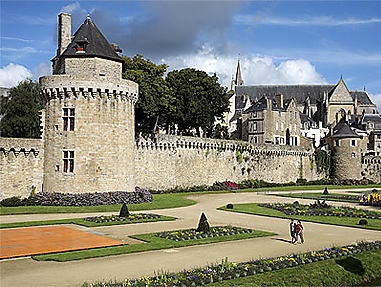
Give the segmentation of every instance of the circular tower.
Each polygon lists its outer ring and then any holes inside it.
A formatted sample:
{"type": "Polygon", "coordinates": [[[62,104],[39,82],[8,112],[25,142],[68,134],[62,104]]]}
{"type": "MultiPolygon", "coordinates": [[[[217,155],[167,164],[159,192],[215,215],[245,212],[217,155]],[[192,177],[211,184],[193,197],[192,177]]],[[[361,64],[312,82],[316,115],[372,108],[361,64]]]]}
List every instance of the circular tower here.
{"type": "Polygon", "coordinates": [[[363,150],[366,148],[366,141],[359,135],[352,130],[346,122],[342,120],[342,121],[337,124],[333,130],[333,134],[327,139],[332,153],[333,177],[339,179],[352,179],[359,180],[362,178],[361,171],[361,165],[362,167],[361,159],[363,150]]]}
{"type": "Polygon", "coordinates": [[[126,191],[133,191],[135,186],[134,175],[134,106],[137,100],[138,90],[138,85],[134,82],[122,79],[122,65],[123,59],[116,53],[121,50],[109,43],[88,16],[73,37],[67,37],[71,30],[70,14],[59,14],[59,39],[57,55],[53,60],[53,76],[40,77],[41,92],[45,101],[44,160],[44,173],[43,190],[49,192],[100,192],[121,190],[126,191]]]}

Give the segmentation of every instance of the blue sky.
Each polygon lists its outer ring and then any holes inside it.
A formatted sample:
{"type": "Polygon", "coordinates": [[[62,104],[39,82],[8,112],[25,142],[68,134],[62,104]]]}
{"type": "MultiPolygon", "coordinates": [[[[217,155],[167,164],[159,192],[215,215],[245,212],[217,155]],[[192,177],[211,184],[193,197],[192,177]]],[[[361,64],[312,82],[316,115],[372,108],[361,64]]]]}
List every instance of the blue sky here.
{"type": "Polygon", "coordinates": [[[169,70],[193,67],[211,73],[216,72],[222,85],[228,86],[235,69],[238,57],[241,61],[244,84],[282,84],[325,83],[336,84],[342,75],[349,89],[358,90],[365,88],[377,104],[381,108],[381,1],[162,1],[12,1],[0,0],[0,86],[12,86],[27,76],[36,79],[41,75],[50,73],[50,61],[55,55],[57,47],[57,14],[61,12],[72,13],[73,34],[89,14],[98,27],[110,42],[118,43],[123,50],[123,55],[132,56],[138,53],[155,62],[169,64],[169,70]]]}

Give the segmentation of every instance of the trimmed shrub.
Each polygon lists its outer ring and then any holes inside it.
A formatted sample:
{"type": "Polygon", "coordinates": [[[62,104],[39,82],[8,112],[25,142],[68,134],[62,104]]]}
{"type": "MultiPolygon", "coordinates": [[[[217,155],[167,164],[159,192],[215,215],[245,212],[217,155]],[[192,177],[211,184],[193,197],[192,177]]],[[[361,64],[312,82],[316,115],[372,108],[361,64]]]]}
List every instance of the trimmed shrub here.
{"type": "Polygon", "coordinates": [[[124,203],[121,208],[119,215],[119,217],[128,217],[130,214],[127,206],[126,203],[124,203]]]}
{"type": "Polygon", "coordinates": [[[230,204],[227,204],[226,208],[231,209],[233,209],[233,204],[229,203],[230,204]]]}
{"type": "Polygon", "coordinates": [[[210,226],[207,219],[205,214],[203,213],[202,213],[198,224],[197,231],[199,232],[203,232],[205,233],[210,232],[210,226]]]}
{"type": "Polygon", "coordinates": [[[9,207],[14,207],[23,205],[23,201],[19,197],[15,196],[14,197],[6,198],[2,200],[1,199],[0,206],[9,207]]]}
{"type": "Polygon", "coordinates": [[[328,189],[329,188],[325,187],[323,193],[323,195],[328,195],[329,194],[328,189]]]}
{"type": "Polygon", "coordinates": [[[368,223],[369,222],[365,219],[360,219],[358,223],[358,225],[367,225],[368,223]]]}

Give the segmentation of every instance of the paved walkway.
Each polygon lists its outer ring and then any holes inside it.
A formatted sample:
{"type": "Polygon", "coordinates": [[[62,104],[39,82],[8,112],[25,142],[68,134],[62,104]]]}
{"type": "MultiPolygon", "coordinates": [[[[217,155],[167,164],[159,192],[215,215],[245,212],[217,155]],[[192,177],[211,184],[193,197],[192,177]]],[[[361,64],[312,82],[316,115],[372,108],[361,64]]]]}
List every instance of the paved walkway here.
{"type": "MultiPolygon", "coordinates": [[[[300,252],[320,249],[334,245],[341,245],[350,244],[360,240],[381,240],[381,231],[376,231],[304,222],[306,243],[294,245],[289,244],[288,220],[220,211],[215,208],[231,203],[258,202],[292,202],[296,199],[253,193],[236,193],[232,194],[196,195],[190,197],[199,203],[192,206],[162,210],[154,210],[149,212],[165,215],[174,216],[179,220],[168,222],[161,222],[92,228],[90,230],[121,241],[129,242],[128,235],[143,233],[196,227],[201,213],[205,212],[211,225],[233,225],[274,232],[279,234],[275,236],[214,244],[145,252],[61,263],[53,262],[36,262],[29,258],[0,261],[1,275],[0,285],[5,287],[12,286],[80,286],[84,282],[123,280],[125,278],[133,278],[165,271],[179,271],[185,269],[219,262],[226,257],[231,261],[246,261],[259,258],[283,255],[295,252],[300,252]]],[[[31,220],[79,217],[79,214],[65,214],[51,215],[1,216],[1,222],[22,221],[27,217],[31,220]]],[[[302,203],[310,203],[312,200],[297,200],[302,203]]],[[[332,204],[343,205],[343,203],[333,203],[332,204]]],[[[82,227],[75,228],[86,229],[82,227]]]]}

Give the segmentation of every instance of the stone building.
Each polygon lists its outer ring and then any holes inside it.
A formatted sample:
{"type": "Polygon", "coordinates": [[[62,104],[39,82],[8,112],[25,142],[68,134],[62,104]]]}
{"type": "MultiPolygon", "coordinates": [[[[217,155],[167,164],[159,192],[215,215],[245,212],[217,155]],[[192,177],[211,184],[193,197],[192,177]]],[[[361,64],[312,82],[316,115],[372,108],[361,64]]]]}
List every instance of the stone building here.
{"type": "Polygon", "coordinates": [[[264,144],[289,145],[295,146],[300,145],[300,114],[296,106],[296,102],[293,98],[286,101],[283,99],[283,95],[279,94],[273,99],[265,96],[252,104],[251,107],[242,112],[242,135],[242,139],[254,144],[264,144]]]}
{"type": "Polygon", "coordinates": [[[321,139],[328,133],[329,129],[334,127],[343,118],[352,123],[358,121],[363,114],[378,114],[376,105],[370,99],[369,95],[364,91],[350,91],[341,77],[339,81],[336,85],[256,85],[248,86],[243,84],[242,75],[239,62],[237,66],[236,78],[232,80],[231,90],[229,93],[232,106],[228,119],[229,131],[238,138],[242,138],[247,128],[243,123],[245,111],[265,96],[274,101],[281,94],[285,103],[293,98],[300,113],[300,129],[304,135],[315,141],[315,146],[317,146],[321,139]]]}
{"type": "Polygon", "coordinates": [[[69,14],[61,13],[59,17],[58,45],[57,54],[53,60],[53,75],[40,78],[41,93],[45,102],[45,116],[43,140],[44,145],[43,186],[43,191],[70,192],[79,192],[84,190],[91,192],[114,190],[133,190],[135,185],[134,180],[134,105],[137,99],[138,91],[138,85],[134,82],[122,79],[122,59],[118,54],[119,49],[109,44],[89,16],[76,32],[71,37],[71,18],[69,14]]]}

